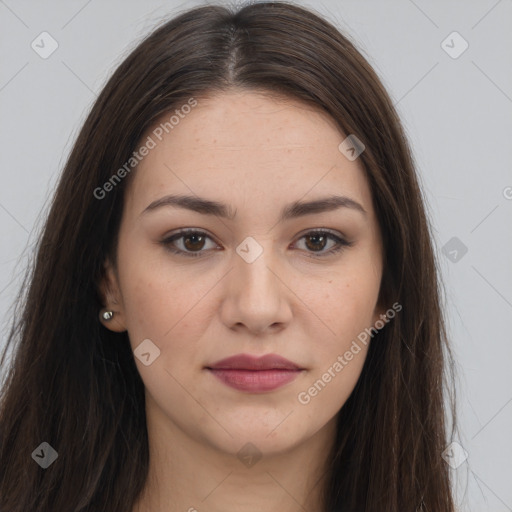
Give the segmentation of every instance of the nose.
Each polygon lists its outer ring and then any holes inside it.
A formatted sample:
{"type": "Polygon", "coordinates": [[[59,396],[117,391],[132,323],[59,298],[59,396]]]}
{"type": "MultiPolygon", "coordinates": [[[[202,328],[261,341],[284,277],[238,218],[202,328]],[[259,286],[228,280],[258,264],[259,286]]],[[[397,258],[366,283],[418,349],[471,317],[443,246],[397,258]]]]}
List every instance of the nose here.
{"type": "Polygon", "coordinates": [[[233,267],[227,276],[221,308],[221,318],[225,325],[231,329],[241,331],[246,330],[255,335],[280,331],[290,323],[292,316],[292,309],[290,301],[293,295],[286,283],[283,266],[279,265],[278,258],[273,257],[270,244],[266,244],[261,254],[252,262],[250,258],[246,259],[237,253],[233,253],[233,267]]]}

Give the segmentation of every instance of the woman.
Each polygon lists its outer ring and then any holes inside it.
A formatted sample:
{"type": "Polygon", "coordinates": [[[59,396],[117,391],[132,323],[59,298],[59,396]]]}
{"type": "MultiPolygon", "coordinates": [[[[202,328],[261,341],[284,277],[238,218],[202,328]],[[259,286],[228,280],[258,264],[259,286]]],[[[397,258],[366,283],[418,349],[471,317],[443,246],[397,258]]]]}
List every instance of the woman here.
{"type": "Polygon", "coordinates": [[[313,12],[291,4],[269,2],[245,6],[234,12],[216,5],[192,9],[159,27],[126,58],[104,88],[82,128],[61,177],[38,248],[27,291],[8,342],[16,344],[15,356],[2,391],[0,453],[0,507],[2,511],[275,511],[454,511],[448,469],[441,456],[448,442],[443,397],[447,346],[430,230],[410,151],[393,105],[373,70],[347,38],[313,12]]]}

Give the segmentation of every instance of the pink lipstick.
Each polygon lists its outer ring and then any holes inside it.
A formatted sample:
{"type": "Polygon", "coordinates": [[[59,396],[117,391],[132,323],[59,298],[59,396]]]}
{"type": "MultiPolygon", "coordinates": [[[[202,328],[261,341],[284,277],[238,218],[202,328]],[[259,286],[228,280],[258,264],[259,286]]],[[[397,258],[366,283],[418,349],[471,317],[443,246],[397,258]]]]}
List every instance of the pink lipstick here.
{"type": "Polygon", "coordinates": [[[257,357],[246,354],[240,354],[221,360],[205,368],[225,384],[240,391],[254,392],[259,392],[272,391],[295,379],[304,369],[299,367],[298,365],[282,357],[275,354],[268,354],[261,357],[257,357]]]}

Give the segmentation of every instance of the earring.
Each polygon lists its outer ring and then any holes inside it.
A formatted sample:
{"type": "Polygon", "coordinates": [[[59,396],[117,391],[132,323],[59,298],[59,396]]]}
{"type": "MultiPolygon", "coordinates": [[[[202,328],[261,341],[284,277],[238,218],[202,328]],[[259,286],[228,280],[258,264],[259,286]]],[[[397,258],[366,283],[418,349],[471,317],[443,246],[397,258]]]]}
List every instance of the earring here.
{"type": "Polygon", "coordinates": [[[109,310],[107,310],[102,312],[101,311],[100,316],[101,318],[106,321],[110,321],[114,315],[114,312],[109,310]]]}

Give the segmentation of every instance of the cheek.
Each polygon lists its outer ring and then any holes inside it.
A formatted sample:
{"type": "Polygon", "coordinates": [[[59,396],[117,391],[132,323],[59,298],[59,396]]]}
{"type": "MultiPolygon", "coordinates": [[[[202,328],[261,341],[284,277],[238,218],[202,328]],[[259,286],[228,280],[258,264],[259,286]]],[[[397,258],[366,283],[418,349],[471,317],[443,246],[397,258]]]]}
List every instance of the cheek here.
{"type": "Polygon", "coordinates": [[[315,293],[310,289],[306,302],[322,321],[314,323],[322,327],[315,336],[311,335],[315,342],[313,370],[299,398],[299,403],[307,407],[310,415],[325,419],[337,412],[347,400],[359,379],[367,354],[371,338],[367,333],[373,325],[380,284],[379,268],[364,264],[359,259],[359,265],[348,266],[342,271],[332,275],[325,281],[322,293],[315,293]]]}
{"type": "Polygon", "coordinates": [[[318,298],[315,307],[327,328],[323,329],[324,335],[316,338],[312,371],[297,397],[300,407],[305,407],[305,413],[316,424],[322,424],[334,416],[346,402],[353,390],[360,376],[367,354],[371,337],[366,336],[365,330],[372,328],[373,314],[378,295],[378,286],[366,280],[361,281],[356,278],[349,278],[345,280],[333,280],[328,291],[318,298]]]}
{"type": "Polygon", "coordinates": [[[126,261],[123,270],[123,302],[126,319],[126,324],[132,348],[135,349],[142,340],[149,339],[155,343],[161,352],[161,362],[165,362],[166,368],[182,367],[193,360],[196,340],[201,339],[201,333],[209,321],[209,292],[220,278],[216,272],[205,273],[199,277],[179,269],[172,269],[156,261],[151,264],[143,265],[139,263],[148,260],[141,257],[133,257],[126,261]]]}
{"type": "Polygon", "coordinates": [[[159,251],[155,251],[148,243],[142,240],[137,244],[135,236],[130,237],[126,235],[120,237],[119,256],[119,272],[127,329],[130,336],[135,342],[139,337],[160,339],[187,313],[187,301],[191,294],[189,289],[185,288],[186,283],[180,280],[179,272],[169,273],[169,268],[165,268],[164,263],[159,251]]]}
{"type": "Polygon", "coordinates": [[[200,329],[205,328],[196,318],[207,313],[203,311],[201,299],[208,290],[207,283],[202,287],[194,287],[177,274],[171,279],[156,268],[135,267],[131,267],[123,292],[123,299],[128,333],[132,350],[136,350],[143,340],[149,339],[159,350],[158,356],[147,367],[139,358],[135,357],[135,362],[146,389],[156,403],[163,404],[178,404],[183,402],[184,394],[181,383],[187,382],[187,392],[196,393],[195,383],[190,381],[189,376],[191,369],[197,366],[197,347],[195,341],[201,338],[200,329]]]}
{"type": "Polygon", "coordinates": [[[363,346],[358,354],[352,356],[351,360],[347,361],[341,353],[339,361],[335,356],[327,364],[312,375],[308,384],[301,389],[297,396],[298,407],[302,408],[304,412],[314,425],[323,425],[337,414],[349,398],[361,374],[368,348],[363,346]]]}
{"type": "Polygon", "coordinates": [[[380,284],[380,276],[367,270],[364,272],[348,271],[342,274],[334,275],[328,281],[324,283],[322,292],[315,293],[310,288],[305,301],[311,309],[321,321],[321,334],[325,339],[322,345],[326,353],[330,353],[334,350],[340,350],[366,328],[371,327],[374,319],[375,310],[377,303],[380,284]]]}

